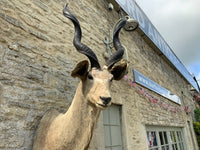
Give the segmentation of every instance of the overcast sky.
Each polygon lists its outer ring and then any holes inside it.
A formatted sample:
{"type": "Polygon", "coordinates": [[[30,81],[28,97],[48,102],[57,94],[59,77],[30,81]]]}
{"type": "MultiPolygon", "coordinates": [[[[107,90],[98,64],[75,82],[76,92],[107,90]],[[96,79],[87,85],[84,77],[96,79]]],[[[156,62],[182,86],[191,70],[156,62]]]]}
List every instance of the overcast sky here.
{"type": "Polygon", "coordinates": [[[145,13],[151,21],[156,28],[164,38],[174,52],[181,61],[186,67],[189,71],[189,72],[194,74],[199,81],[200,79],[200,8],[199,10],[200,4],[200,0],[135,0],[145,13]]]}

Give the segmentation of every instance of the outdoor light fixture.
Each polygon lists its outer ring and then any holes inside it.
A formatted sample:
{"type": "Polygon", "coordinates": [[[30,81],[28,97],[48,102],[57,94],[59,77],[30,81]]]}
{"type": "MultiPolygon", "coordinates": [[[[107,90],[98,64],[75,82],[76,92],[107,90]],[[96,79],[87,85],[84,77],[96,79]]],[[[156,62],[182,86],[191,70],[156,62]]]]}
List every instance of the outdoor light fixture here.
{"type": "MultiPolygon", "coordinates": [[[[104,40],[104,44],[106,45],[106,50],[103,54],[104,58],[106,59],[110,58],[112,54],[111,50],[113,46],[112,40],[114,32],[114,30],[119,23],[123,20],[123,18],[125,19],[126,17],[127,22],[126,20],[126,25],[124,27],[125,30],[128,31],[132,31],[136,30],[139,25],[138,21],[135,20],[131,18],[127,15],[128,16],[124,16],[123,10],[119,7],[119,9],[118,13],[121,13],[121,17],[114,25],[110,34],[109,32],[109,36],[108,34],[107,36],[104,40]]],[[[126,53],[126,58],[124,60],[128,63],[129,61],[128,56],[128,52],[125,46],[123,45],[122,45],[124,49],[125,55],[126,53]]],[[[114,5],[112,3],[108,3],[108,10],[111,11],[114,9],[114,5]]],[[[110,33],[110,28],[108,29],[109,31],[110,33]]]]}
{"type": "Polygon", "coordinates": [[[112,3],[109,3],[108,6],[108,10],[111,11],[115,8],[114,7],[112,3]]]}
{"type": "Polygon", "coordinates": [[[138,21],[137,21],[133,19],[128,16],[126,16],[127,20],[127,23],[124,27],[124,29],[128,31],[132,31],[136,29],[137,29],[137,28],[139,25],[138,21]]]}

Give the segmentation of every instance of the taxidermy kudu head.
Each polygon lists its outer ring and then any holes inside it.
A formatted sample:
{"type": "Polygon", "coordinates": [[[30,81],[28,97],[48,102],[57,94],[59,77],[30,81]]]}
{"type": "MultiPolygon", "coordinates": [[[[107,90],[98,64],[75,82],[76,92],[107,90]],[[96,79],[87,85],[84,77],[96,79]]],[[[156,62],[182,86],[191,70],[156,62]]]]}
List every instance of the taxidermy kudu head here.
{"type": "Polygon", "coordinates": [[[113,42],[116,51],[107,61],[105,66],[101,67],[97,58],[94,52],[87,46],[81,43],[81,30],[80,25],[78,21],[73,15],[68,12],[66,5],[62,13],[73,22],[75,29],[75,33],[73,42],[76,49],[81,53],[85,55],[89,58],[91,66],[89,70],[89,62],[86,60],[79,62],[74,69],[71,74],[73,77],[77,77],[81,79],[72,103],[67,112],[63,114],[53,109],[49,111],[45,114],[41,120],[34,139],[33,150],[87,150],[89,146],[93,133],[94,127],[96,123],[101,110],[106,108],[111,105],[110,87],[112,80],[119,80],[122,78],[126,71],[127,64],[119,65],[114,65],[123,58],[124,50],[119,40],[119,32],[122,27],[126,24],[126,20],[121,21],[116,28],[114,33],[113,42]]]}
{"type": "Polygon", "coordinates": [[[71,73],[72,77],[77,77],[81,79],[83,93],[89,103],[97,107],[97,108],[104,109],[111,105],[110,85],[111,85],[112,80],[119,80],[123,77],[126,72],[127,66],[127,64],[123,64],[115,66],[115,63],[119,62],[123,57],[124,51],[124,49],[120,42],[119,37],[119,33],[122,27],[126,24],[126,20],[124,16],[123,19],[117,26],[114,31],[113,40],[113,44],[116,51],[107,61],[105,66],[101,67],[97,58],[97,57],[93,51],[87,46],[82,43],[81,44],[81,39],[82,35],[81,28],[78,20],[72,14],[68,12],[67,8],[67,4],[63,10],[63,12],[64,16],[68,18],[72,21],[74,25],[75,31],[73,42],[74,45],[78,52],[79,52],[87,56],[90,61],[91,67],[89,70],[89,62],[86,60],[79,62],[71,73]]]}

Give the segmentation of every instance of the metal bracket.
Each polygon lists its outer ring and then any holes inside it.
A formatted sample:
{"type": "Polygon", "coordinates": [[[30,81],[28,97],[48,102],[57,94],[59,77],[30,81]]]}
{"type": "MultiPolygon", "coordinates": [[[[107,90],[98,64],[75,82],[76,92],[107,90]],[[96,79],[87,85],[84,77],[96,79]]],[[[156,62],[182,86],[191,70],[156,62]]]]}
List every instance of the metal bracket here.
{"type": "Polygon", "coordinates": [[[104,43],[106,45],[107,55],[108,53],[108,58],[112,55],[111,48],[113,47],[112,44],[112,40],[111,42],[108,36],[106,38],[105,36],[104,43]]]}

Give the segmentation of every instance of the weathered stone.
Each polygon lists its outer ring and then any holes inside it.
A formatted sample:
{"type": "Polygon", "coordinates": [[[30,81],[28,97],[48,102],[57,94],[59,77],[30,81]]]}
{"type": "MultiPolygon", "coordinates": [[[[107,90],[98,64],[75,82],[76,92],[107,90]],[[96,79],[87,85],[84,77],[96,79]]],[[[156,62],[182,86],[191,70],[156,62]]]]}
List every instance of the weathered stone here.
{"type": "Polygon", "coordinates": [[[39,75],[36,73],[36,74],[32,72],[31,74],[27,74],[26,77],[27,78],[31,80],[36,81],[38,82],[43,80],[43,77],[39,75]]]}
{"type": "Polygon", "coordinates": [[[19,20],[16,19],[12,17],[7,15],[0,12],[0,17],[6,21],[14,25],[15,26],[19,27],[24,30],[26,31],[27,30],[23,23],[19,20]]]}
{"type": "MultiPolygon", "coordinates": [[[[77,62],[83,59],[88,59],[83,55],[78,53],[73,46],[74,27],[71,21],[62,15],[62,10],[65,2],[59,0],[55,1],[51,0],[46,1],[40,0],[14,1],[0,0],[0,19],[1,23],[0,28],[0,150],[31,150],[34,133],[41,118],[48,109],[55,108],[62,112],[66,112],[73,99],[79,80],[78,78],[72,78],[70,75],[77,62]]],[[[190,139],[189,134],[191,133],[185,125],[193,119],[190,114],[188,115],[183,111],[175,113],[171,110],[166,109],[158,106],[155,108],[151,102],[138,92],[137,88],[131,87],[129,81],[123,81],[113,82],[111,89],[113,103],[122,105],[122,125],[124,136],[124,149],[131,150],[137,147],[137,150],[142,150],[147,149],[146,140],[145,125],[184,127],[187,134],[186,139],[190,139]]],[[[157,83],[179,96],[186,105],[193,105],[193,98],[187,87],[187,81],[171,66],[169,62],[158,55],[138,32],[127,32],[123,30],[120,33],[121,43],[127,47],[129,59],[129,72],[128,77],[133,80],[133,76],[132,71],[133,67],[157,83]],[[184,96],[181,95],[183,90],[184,96]]],[[[102,54],[106,51],[106,47],[103,42],[104,38],[109,35],[109,27],[113,25],[119,18],[118,13],[115,11],[108,13],[105,7],[105,1],[101,0],[95,1],[90,0],[84,1],[80,0],[70,1],[69,7],[79,20],[81,25],[83,34],[82,41],[96,53],[101,64],[106,64],[102,54]]],[[[101,114],[92,143],[91,141],[90,150],[104,150],[103,117],[101,114]]],[[[178,107],[178,105],[147,89],[143,88],[150,94],[172,107],[178,107]]],[[[191,142],[188,142],[189,149],[193,149],[191,142]]],[[[112,51],[115,51],[113,47],[112,51]]]]}
{"type": "Polygon", "coordinates": [[[30,34],[34,35],[35,36],[40,39],[44,40],[45,41],[50,41],[52,40],[48,37],[44,35],[38,31],[31,29],[29,29],[30,34]]]}
{"type": "Polygon", "coordinates": [[[16,121],[14,124],[10,121],[6,121],[4,124],[0,123],[0,133],[1,131],[0,138],[0,148],[6,149],[4,148],[10,149],[12,148],[13,149],[22,147],[24,142],[24,138],[23,136],[24,134],[18,130],[16,129],[19,128],[23,128],[23,121],[16,121]]]}
{"type": "Polygon", "coordinates": [[[9,103],[7,103],[11,106],[16,106],[21,108],[30,109],[32,107],[28,104],[26,104],[18,102],[13,101],[9,101],[9,103]]]}
{"type": "Polygon", "coordinates": [[[49,10],[48,6],[43,3],[40,1],[34,0],[34,4],[35,4],[45,11],[48,12],[49,10]]]}
{"type": "Polygon", "coordinates": [[[8,43],[8,48],[12,50],[19,51],[18,45],[17,45],[13,43],[8,43]]]}
{"type": "Polygon", "coordinates": [[[0,47],[0,68],[2,66],[4,54],[5,52],[5,50],[1,44],[0,47]]]}

